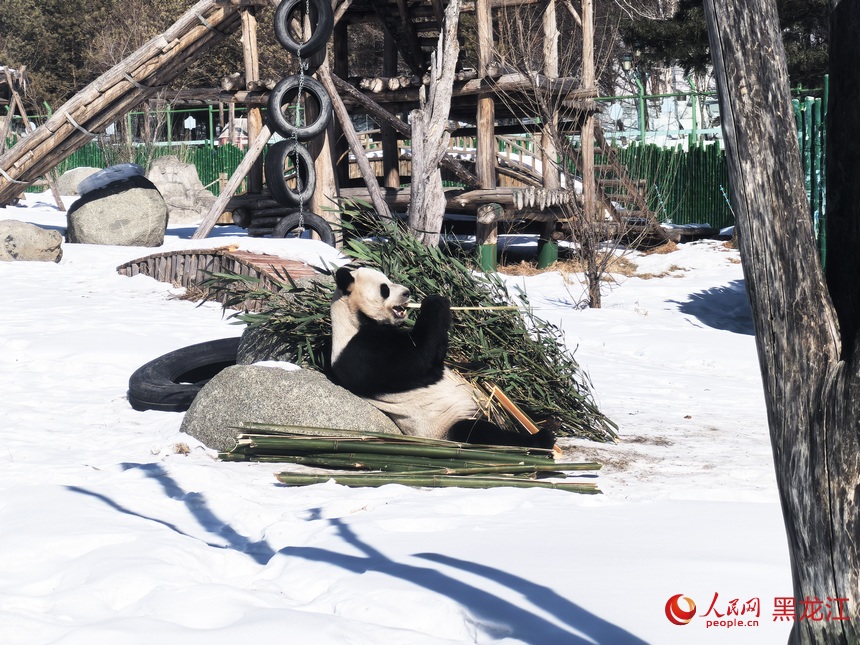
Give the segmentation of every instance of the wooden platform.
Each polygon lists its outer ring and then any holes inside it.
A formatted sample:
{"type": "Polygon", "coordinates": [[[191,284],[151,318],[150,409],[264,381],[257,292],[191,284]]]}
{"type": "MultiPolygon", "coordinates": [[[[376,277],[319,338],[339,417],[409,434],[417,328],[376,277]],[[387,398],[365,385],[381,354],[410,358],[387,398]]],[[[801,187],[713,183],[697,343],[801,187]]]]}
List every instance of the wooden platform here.
{"type": "MultiPolygon", "coordinates": [[[[203,282],[214,273],[228,272],[260,279],[265,286],[273,290],[277,290],[277,283],[284,280],[277,275],[287,273],[293,280],[320,275],[315,268],[300,261],[285,259],[273,255],[253,253],[239,250],[233,246],[210,249],[188,249],[154,254],[127,262],[117,267],[118,273],[128,276],[143,275],[178,286],[203,289],[203,282]]],[[[260,306],[255,302],[245,302],[245,309],[249,311],[257,310],[260,306]]],[[[214,297],[213,299],[223,303],[225,298],[214,297]]]]}

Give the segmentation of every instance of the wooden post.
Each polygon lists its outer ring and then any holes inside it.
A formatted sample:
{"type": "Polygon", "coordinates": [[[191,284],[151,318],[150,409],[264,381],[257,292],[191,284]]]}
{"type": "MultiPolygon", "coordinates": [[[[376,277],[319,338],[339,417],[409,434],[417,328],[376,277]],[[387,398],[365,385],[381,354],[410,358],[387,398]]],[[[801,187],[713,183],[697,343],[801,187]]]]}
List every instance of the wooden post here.
{"type": "MultiPolygon", "coordinates": [[[[555,140],[559,120],[557,108],[554,101],[547,106],[553,111],[548,116],[550,121],[542,128],[541,143],[542,177],[543,187],[550,192],[560,189],[559,173],[557,167],[558,152],[555,140]]],[[[556,0],[549,0],[543,15],[544,44],[543,49],[544,75],[549,79],[558,78],[558,47],[559,35],[556,12],[556,0]]],[[[549,220],[543,224],[542,231],[539,239],[537,264],[538,268],[546,268],[558,259],[558,244],[552,237],[555,230],[555,220],[549,220]]]]}
{"type": "MultiPolygon", "coordinates": [[[[257,40],[257,28],[256,9],[253,5],[241,8],[242,30],[242,41],[245,72],[245,84],[246,88],[259,81],[259,62],[257,40]]],[[[249,145],[259,137],[263,126],[262,112],[260,108],[249,104],[247,108],[247,128],[249,145]]],[[[261,193],[263,186],[263,156],[259,155],[252,166],[247,176],[248,180],[247,193],[261,193]]]]}
{"type": "MultiPolygon", "coordinates": [[[[587,222],[597,222],[598,218],[597,212],[596,183],[594,164],[595,116],[589,111],[584,120],[581,133],[582,168],[583,180],[583,215],[587,222]]],[[[583,41],[582,50],[582,81],[583,89],[590,90],[594,88],[595,82],[593,12],[593,0],[581,0],[583,41]]]]}
{"type": "MultiPolygon", "coordinates": [[[[491,91],[479,95],[477,106],[476,172],[481,189],[496,188],[496,146],[494,129],[495,113],[494,99],[491,91]]],[[[484,271],[492,271],[496,269],[498,234],[497,213],[498,205],[488,204],[478,208],[476,230],[476,240],[479,251],[479,262],[484,271]]],[[[476,15],[478,42],[478,78],[484,82],[488,75],[488,69],[493,59],[493,30],[490,0],[476,0],[476,15]]]]}
{"type": "Polygon", "coordinates": [[[327,62],[324,62],[317,71],[317,75],[329,94],[332,101],[333,110],[339,122],[350,148],[355,156],[370,195],[372,204],[381,217],[390,218],[391,214],[366,155],[364,149],[350,119],[345,106],[338,93],[330,74],[327,62]]]}
{"type": "MultiPolygon", "coordinates": [[[[335,76],[348,79],[349,73],[348,27],[346,21],[340,20],[335,25],[333,32],[332,45],[333,55],[331,63],[331,73],[335,76]]],[[[350,186],[350,179],[349,148],[338,120],[334,118],[330,134],[334,152],[333,156],[336,167],[336,177],[339,187],[350,186]]]]}
{"type": "Polygon", "coordinates": [[[224,189],[219,195],[215,202],[193,235],[191,239],[202,239],[207,237],[224,211],[227,204],[241,184],[245,177],[261,154],[263,148],[271,135],[268,125],[263,125],[260,133],[256,140],[250,145],[243,159],[237,167],[224,189]]]}
{"type": "MultiPolygon", "coordinates": [[[[399,163],[400,151],[397,133],[389,123],[380,123],[383,164],[383,185],[388,188],[400,188],[400,172],[399,163]]],[[[383,63],[383,77],[394,77],[397,73],[397,66],[398,52],[390,35],[386,30],[384,42],[383,63]]]]}

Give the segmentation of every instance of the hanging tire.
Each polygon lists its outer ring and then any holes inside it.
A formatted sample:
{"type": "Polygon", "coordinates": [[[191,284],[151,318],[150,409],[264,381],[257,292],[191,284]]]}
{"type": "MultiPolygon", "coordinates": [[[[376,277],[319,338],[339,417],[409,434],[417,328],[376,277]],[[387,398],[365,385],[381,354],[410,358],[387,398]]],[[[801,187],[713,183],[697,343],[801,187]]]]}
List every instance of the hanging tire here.
{"type": "Polygon", "coordinates": [[[202,387],[213,377],[225,368],[235,364],[240,339],[236,337],[206,342],[188,346],[163,355],[145,364],[136,370],[129,379],[128,401],[136,411],[154,410],[180,412],[187,410],[202,387]]]}
{"type": "Polygon", "coordinates": [[[325,47],[332,34],[334,23],[332,8],[328,0],[284,0],[279,4],[275,13],[274,28],[275,37],[286,50],[301,59],[307,59],[325,47]],[[294,12],[303,15],[306,5],[309,10],[310,25],[312,32],[310,37],[304,42],[299,42],[294,36],[289,26],[294,12]]]}
{"type": "Polygon", "coordinates": [[[316,232],[322,242],[334,247],[336,246],[336,238],[330,224],[324,219],[313,212],[296,210],[292,212],[283,218],[274,228],[271,237],[275,238],[302,237],[308,231],[316,232]]]}
{"type": "Polygon", "coordinates": [[[300,207],[311,199],[315,190],[316,178],[313,157],[305,146],[293,140],[284,140],[271,145],[266,155],[265,164],[266,180],[273,198],[280,204],[291,207],[300,207]],[[286,168],[290,160],[294,171],[292,179],[288,179],[286,168]],[[292,180],[294,187],[289,184],[292,180]]]}
{"type": "Polygon", "coordinates": [[[267,120],[269,127],[287,139],[296,139],[303,142],[308,141],[321,134],[326,130],[331,119],[332,113],[331,100],[323,85],[314,78],[294,75],[282,79],[270,93],[267,106],[267,120]],[[299,92],[300,86],[303,93],[315,103],[317,117],[312,122],[302,125],[298,125],[287,117],[284,110],[294,104],[299,92]]]}

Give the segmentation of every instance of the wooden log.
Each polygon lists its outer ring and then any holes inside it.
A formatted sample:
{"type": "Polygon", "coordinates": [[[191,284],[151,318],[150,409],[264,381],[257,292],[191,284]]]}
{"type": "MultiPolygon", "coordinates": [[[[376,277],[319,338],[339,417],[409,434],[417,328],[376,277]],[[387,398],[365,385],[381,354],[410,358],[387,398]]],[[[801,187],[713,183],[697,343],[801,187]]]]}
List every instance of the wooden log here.
{"type": "Polygon", "coordinates": [[[364,181],[368,188],[373,206],[379,215],[390,219],[391,215],[388,206],[381,194],[376,177],[371,168],[362,145],[355,130],[348,112],[339,95],[327,63],[325,61],[317,71],[317,76],[325,87],[332,101],[332,106],[343,133],[361,171],[364,181]]]}
{"type": "MultiPolygon", "coordinates": [[[[372,116],[380,121],[389,124],[395,131],[410,139],[413,131],[409,125],[389,112],[374,101],[363,94],[349,83],[331,73],[332,81],[339,92],[351,98],[372,116]]],[[[468,171],[463,164],[448,153],[439,164],[454,173],[458,179],[468,186],[477,187],[479,183],[475,175],[468,171]]]]}
{"type": "Polygon", "coordinates": [[[28,185],[47,172],[69,154],[89,141],[93,136],[122,114],[159,91],[161,87],[184,71],[188,59],[218,42],[238,25],[239,20],[234,8],[218,6],[213,0],[200,0],[163,34],[151,40],[113,68],[98,78],[62,106],[41,126],[0,157],[0,166],[9,177],[0,175],[0,204],[6,203],[20,191],[22,183],[28,185]]]}
{"type": "Polygon", "coordinates": [[[219,195],[215,202],[193,235],[191,239],[202,239],[208,236],[218,219],[224,211],[227,204],[261,153],[271,135],[268,125],[263,125],[259,136],[250,146],[243,159],[237,167],[224,190],[219,195]]]}

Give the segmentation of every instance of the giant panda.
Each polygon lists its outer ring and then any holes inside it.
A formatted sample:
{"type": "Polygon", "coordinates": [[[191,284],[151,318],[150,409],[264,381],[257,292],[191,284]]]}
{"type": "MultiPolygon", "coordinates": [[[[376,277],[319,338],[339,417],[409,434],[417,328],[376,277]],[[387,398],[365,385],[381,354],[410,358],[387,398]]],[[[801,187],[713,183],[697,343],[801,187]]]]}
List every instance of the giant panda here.
{"type": "Polygon", "coordinates": [[[355,394],[364,398],[389,416],[405,435],[484,444],[553,447],[554,435],[546,429],[534,435],[508,432],[481,417],[470,385],[456,379],[445,365],[451,321],[450,303],[446,297],[434,295],[425,297],[413,329],[404,328],[410,296],[409,288],[392,282],[380,271],[364,267],[353,270],[343,266],[336,273],[336,286],[331,307],[332,344],[329,368],[331,379],[355,394]]]}

